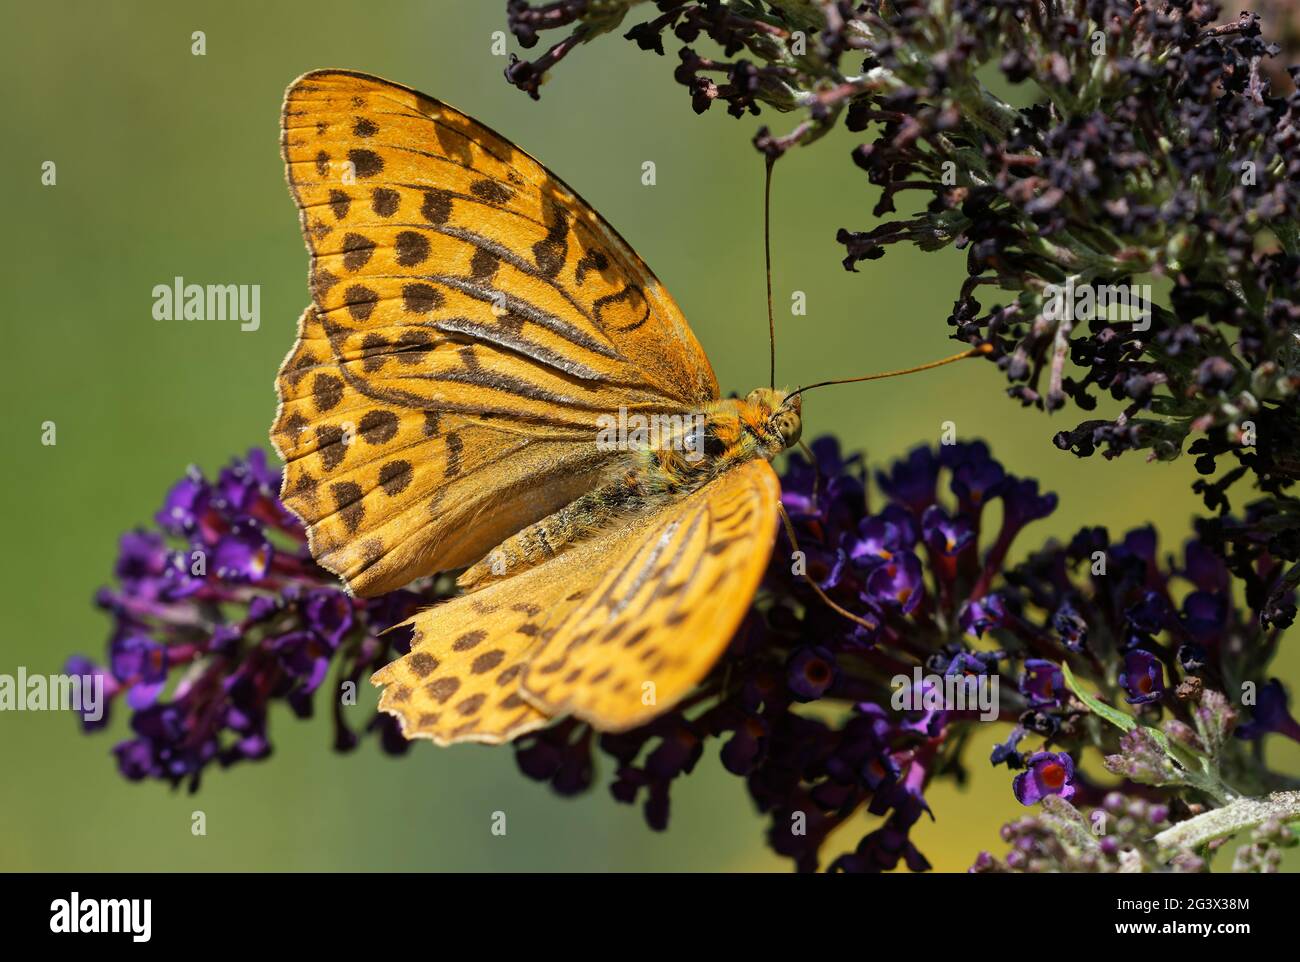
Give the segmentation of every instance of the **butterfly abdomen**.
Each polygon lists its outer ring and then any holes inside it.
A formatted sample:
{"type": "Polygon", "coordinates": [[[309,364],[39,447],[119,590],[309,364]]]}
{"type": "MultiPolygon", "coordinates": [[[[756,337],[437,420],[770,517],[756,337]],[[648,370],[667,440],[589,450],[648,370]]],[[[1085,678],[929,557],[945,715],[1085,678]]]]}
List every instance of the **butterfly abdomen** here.
{"type": "Polygon", "coordinates": [[[643,476],[634,470],[583,495],[559,510],[509,537],[461,575],[457,583],[464,589],[471,590],[544,562],[600,529],[618,516],[643,510],[659,498],[648,489],[643,476]]]}

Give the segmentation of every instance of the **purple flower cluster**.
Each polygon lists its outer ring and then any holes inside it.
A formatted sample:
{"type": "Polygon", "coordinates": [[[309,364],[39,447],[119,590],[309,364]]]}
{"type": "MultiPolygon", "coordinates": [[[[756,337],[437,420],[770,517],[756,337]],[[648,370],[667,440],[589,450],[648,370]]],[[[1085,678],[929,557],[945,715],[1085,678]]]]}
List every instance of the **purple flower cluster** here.
{"type": "MultiPolygon", "coordinates": [[[[769,818],[768,844],[807,871],[820,865],[829,832],[862,812],[880,821],[853,850],[830,861],[833,870],[870,871],[929,865],[909,839],[910,828],[928,812],[924,791],[934,777],[961,777],[960,731],[978,720],[977,712],[935,696],[951,676],[999,681],[996,718],[1012,727],[990,760],[1018,771],[1009,789],[1027,807],[1050,795],[1099,803],[1104,792],[1074,762],[1090,739],[1087,710],[1065,686],[1064,663],[1112,702],[1191,731],[1198,718],[1201,690],[1260,674],[1275,649],[1278,633],[1236,609],[1227,567],[1202,542],[1189,542],[1182,565],[1159,560],[1154,531],[1141,528],[1112,543],[1103,528],[1084,529],[1067,545],[1049,545],[1020,564],[1007,565],[1013,545],[1026,525],[1052,512],[1057,501],[1031,481],[1008,474],[981,443],[917,449],[875,477],[883,501],[873,507],[861,459],[842,457],[833,439],[813,443],[814,461],[793,456],[783,480],[783,501],[795,525],[797,552],[781,536],[761,598],[721,664],[689,702],[634,733],[599,736],[575,721],[528,736],[519,747],[520,768],[567,794],[583,790],[593,781],[598,750],[618,764],[611,792],[619,802],[642,802],[649,825],[660,830],[668,823],[671,784],[700,762],[707,739],[720,739],[723,766],[746,780],[752,799],[769,818]],[[860,619],[852,622],[826,604],[821,595],[860,619]],[[1029,737],[1043,746],[1027,755],[1019,747],[1029,737]]],[[[1281,684],[1265,684],[1239,739],[1296,732],[1281,684]]],[[[1216,759],[1243,785],[1277,784],[1255,770],[1243,743],[1222,746],[1216,759]]],[[[1118,731],[1100,731],[1108,745],[1119,745],[1118,731]]]]}
{"type": "MultiPolygon", "coordinates": [[[[793,524],[795,544],[781,533],[762,591],[723,659],[695,693],[648,725],[627,733],[601,734],[571,718],[517,740],[516,759],[523,773],[569,796],[592,786],[600,754],[613,761],[612,796],[621,803],[640,803],[651,828],[667,828],[672,785],[695,768],[713,738],[725,769],[744,779],[754,803],[768,819],[768,843],[802,870],[874,871],[930,865],[909,837],[915,823],[932,813],[925,791],[935,778],[963,778],[962,735],[981,720],[1012,726],[990,761],[1016,771],[1008,791],[1027,806],[1051,796],[1097,803],[1102,791],[1076,765],[1091,715],[1065,684],[1065,665],[1114,705],[1124,705],[1188,745],[1206,737],[1205,711],[1215,711],[1225,734],[1237,720],[1222,694],[1237,680],[1262,678],[1280,633],[1238,610],[1226,566],[1198,540],[1188,544],[1182,564],[1160,562],[1154,532],[1141,528],[1112,543],[1102,528],[1084,529],[1065,546],[1051,544],[1016,565],[1008,561],[1025,527],[1055,510],[1056,497],[1005,470],[981,442],[919,448],[875,475],[876,498],[860,457],[843,457],[833,438],[814,441],[811,460],[793,454],[783,479],[783,502],[793,524]],[[833,830],[862,816],[874,823],[851,852],[823,852],[833,830]],[[953,700],[957,690],[992,692],[990,702],[953,700]],[[1042,742],[1026,755],[1026,739],[1042,742]]],[[[116,571],[118,585],[96,599],[115,621],[105,666],[74,657],[68,670],[103,673],[110,696],[126,700],[133,736],[114,748],[122,775],[197,785],[203,769],[269,755],[268,709],[278,699],[304,717],[323,688],[333,707],[336,750],[352,749],[359,737],[344,720],[358,685],[410,642],[392,627],[443,595],[430,583],[367,600],[350,598],[308,556],[300,526],[276,499],[279,477],[255,450],[209,480],[193,470],[170,491],[152,529],[124,535],[116,571]]],[[[1235,739],[1216,739],[1216,763],[1243,788],[1274,786],[1248,746],[1270,731],[1300,739],[1280,681],[1262,682],[1235,739]]],[[[1117,771],[1137,778],[1160,760],[1125,756],[1130,744],[1104,731],[1117,771]]],[[[386,714],[367,722],[391,752],[407,746],[386,714]]],[[[1266,583],[1281,567],[1262,557],[1255,572],[1266,583]]]]}
{"type": "MultiPolygon", "coordinates": [[[[156,778],[196,788],[203,770],[213,761],[223,766],[269,756],[268,713],[272,703],[282,699],[298,717],[311,716],[316,692],[323,688],[333,707],[335,749],[349,750],[359,739],[344,718],[360,683],[410,642],[400,631],[386,632],[436,597],[431,590],[399,591],[370,601],[348,597],[334,578],[311,560],[300,523],[278,501],[280,475],[258,449],[207,479],[194,467],[168,493],[152,527],[122,535],[115,572],[118,587],[101,589],[95,600],[114,620],[104,666],[78,655],[68,661],[68,672],[103,674],[110,699],[125,698],[133,736],[113,748],[122,774],[133,780],[156,778]]],[[[407,745],[387,715],[373,717],[365,727],[378,732],[386,749],[399,752],[407,745]]]]}
{"type": "Polygon", "coordinates": [[[1096,807],[1071,819],[1058,810],[1029,813],[1002,827],[1001,837],[1011,848],[1003,860],[982,852],[970,870],[974,873],[1003,873],[1161,871],[1167,868],[1181,872],[1205,870],[1206,860],[1195,852],[1180,852],[1171,859],[1158,852],[1153,835],[1170,824],[1172,812],[1169,805],[1134,795],[1110,792],[1096,802],[1096,807]]]}

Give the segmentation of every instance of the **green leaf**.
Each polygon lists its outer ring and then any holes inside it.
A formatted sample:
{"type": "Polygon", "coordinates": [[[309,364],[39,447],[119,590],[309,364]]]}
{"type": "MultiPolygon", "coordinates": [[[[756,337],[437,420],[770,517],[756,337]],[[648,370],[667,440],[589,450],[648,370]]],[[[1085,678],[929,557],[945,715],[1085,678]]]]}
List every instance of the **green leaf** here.
{"type": "Polygon", "coordinates": [[[1139,726],[1145,729],[1158,744],[1165,754],[1181,767],[1186,767],[1185,762],[1188,753],[1180,753],[1176,751],[1163,731],[1155,727],[1141,724],[1133,717],[1102,702],[1096,697],[1086,692],[1075,678],[1068,665],[1063,662],[1062,666],[1064,677],[1068,687],[1093,712],[1125,732],[1130,731],[1139,726]]]}
{"type": "MultiPolygon", "coordinates": [[[[1062,662],[1063,675],[1066,683],[1070,690],[1095,714],[1119,728],[1126,733],[1131,730],[1139,724],[1134,718],[1102,702],[1096,697],[1086,692],[1081,686],[1073,674],[1067,663],[1062,662]]],[[[1163,743],[1164,736],[1162,732],[1158,732],[1158,737],[1163,743]]]]}

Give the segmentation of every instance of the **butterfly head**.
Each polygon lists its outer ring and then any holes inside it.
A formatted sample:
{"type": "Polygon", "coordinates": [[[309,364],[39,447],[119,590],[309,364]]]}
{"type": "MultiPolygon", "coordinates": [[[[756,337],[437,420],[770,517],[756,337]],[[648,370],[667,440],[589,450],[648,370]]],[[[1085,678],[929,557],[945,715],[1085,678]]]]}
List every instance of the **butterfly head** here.
{"type": "Polygon", "coordinates": [[[771,440],[772,454],[780,453],[799,442],[802,427],[801,416],[801,399],[798,394],[790,395],[785,390],[770,388],[756,388],[747,396],[746,401],[756,411],[762,427],[761,433],[771,440]]]}

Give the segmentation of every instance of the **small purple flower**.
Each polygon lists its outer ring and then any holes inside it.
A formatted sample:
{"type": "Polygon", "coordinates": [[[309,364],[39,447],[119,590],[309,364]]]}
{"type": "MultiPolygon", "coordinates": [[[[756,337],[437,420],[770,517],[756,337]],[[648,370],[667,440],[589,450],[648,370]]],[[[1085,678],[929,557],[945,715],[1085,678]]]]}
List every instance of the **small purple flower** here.
{"type": "Polygon", "coordinates": [[[66,660],[63,671],[67,675],[80,677],[83,695],[81,715],[83,731],[90,732],[105,728],[109,722],[109,711],[113,697],[117,694],[120,686],[116,678],[103,667],[80,655],[73,655],[66,660]],[[97,706],[99,718],[91,718],[86,701],[86,692],[91,691],[96,683],[102,686],[102,703],[97,706]]]}
{"type": "Polygon", "coordinates": [[[307,715],[308,708],[303,699],[316,691],[328,673],[331,650],[314,632],[297,630],[278,637],[271,644],[271,650],[275,653],[288,676],[298,681],[295,691],[299,693],[299,698],[294,706],[300,715],[307,715]]]}
{"type": "Polygon", "coordinates": [[[770,729],[766,722],[760,717],[750,715],[736,728],[732,737],[723,745],[720,756],[724,767],[733,774],[743,776],[748,775],[759,763],[764,753],[770,729]]]}
{"type": "Polygon", "coordinates": [[[976,600],[968,601],[964,606],[959,617],[960,626],[963,632],[978,638],[990,629],[1002,625],[1007,615],[1002,597],[995,593],[976,600]]]}
{"type": "Polygon", "coordinates": [[[1184,576],[1202,592],[1221,593],[1228,590],[1230,582],[1229,573],[1222,559],[1206,544],[1198,540],[1187,542],[1185,553],[1184,576]]]}
{"type": "Polygon", "coordinates": [[[1075,794],[1073,759],[1068,753],[1042,751],[1030,755],[1026,760],[1027,769],[1014,777],[1012,785],[1015,796],[1022,805],[1028,806],[1036,804],[1048,795],[1058,795],[1067,800],[1075,794]]]}
{"type": "Polygon", "coordinates": [[[1179,667],[1186,673],[1193,674],[1202,670],[1207,664],[1207,652],[1205,648],[1197,644],[1185,644],[1179,646],[1176,655],[1179,667]]]}
{"type": "Polygon", "coordinates": [[[810,446],[815,461],[810,463],[797,451],[790,455],[782,486],[782,502],[791,515],[820,516],[826,521],[839,503],[860,503],[863,493],[863,484],[859,476],[861,459],[857,454],[845,460],[835,437],[825,436],[813,441],[810,446]]]}
{"type": "Polygon", "coordinates": [[[940,465],[931,448],[924,446],[915,448],[901,461],[895,463],[889,471],[877,473],[877,482],[884,493],[918,515],[933,503],[940,465]]]}
{"type": "Polygon", "coordinates": [[[1064,682],[1062,670],[1058,664],[1044,659],[1028,658],[1024,662],[1024,671],[1019,680],[1019,691],[1026,696],[1030,707],[1035,708],[1058,704],[1064,691],[1064,682]]]}
{"type": "Polygon", "coordinates": [[[898,556],[886,563],[875,568],[868,577],[866,588],[870,598],[887,606],[899,608],[904,614],[912,613],[920,602],[924,593],[923,567],[916,555],[909,552],[898,556]]]}
{"type": "Polygon", "coordinates": [[[1064,600],[1053,614],[1052,626],[1064,645],[1071,651],[1082,651],[1088,639],[1088,624],[1075,606],[1068,600],[1064,600]]]}
{"type": "Polygon", "coordinates": [[[984,651],[976,652],[961,650],[953,654],[946,664],[942,665],[942,659],[938,657],[935,662],[936,667],[942,666],[942,674],[946,676],[957,675],[986,675],[997,670],[997,663],[1005,657],[1005,653],[998,651],[984,651]]]}
{"type": "Polygon", "coordinates": [[[1154,526],[1148,525],[1134,530],[1127,533],[1121,543],[1124,550],[1152,565],[1156,565],[1156,555],[1158,539],[1154,526]]]}
{"type": "Polygon", "coordinates": [[[308,593],[301,604],[304,621],[308,628],[328,644],[331,649],[336,648],[353,624],[353,602],[344,592],[333,589],[318,589],[308,593]]]}
{"type": "Polygon", "coordinates": [[[141,531],[132,531],[122,535],[119,542],[119,553],[114,572],[121,583],[136,595],[151,599],[159,593],[161,581],[167,566],[169,552],[163,538],[156,533],[141,531]]]}
{"type": "Polygon", "coordinates": [[[205,582],[205,577],[194,572],[201,569],[197,562],[197,552],[183,551],[174,551],[169,553],[167,563],[161,581],[159,596],[163,601],[175,601],[200,593],[205,582]]]}
{"type": "Polygon", "coordinates": [[[820,647],[799,648],[794,654],[787,665],[787,683],[796,700],[803,702],[812,701],[822,697],[835,681],[837,670],[834,655],[827,649],[820,647]]]}
{"type": "Polygon", "coordinates": [[[180,535],[189,534],[197,529],[207,512],[211,489],[196,468],[191,467],[184,478],[177,482],[168,493],[160,510],[155,517],[156,522],[167,532],[180,535]]]}
{"type": "Polygon", "coordinates": [[[1202,645],[1210,645],[1217,641],[1228,627],[1230,613],[1228,599],[1223,595],[1217,592],[1198,590],[1187,595],[1182,604],[1182,621],[1190,635],[1202,645]]]}
{"type": "Polygon", "coordinates": [[[1168,628],[1174,621],[1174,616],[1166,599],[1161,593],[1146,590],[1138,603],[1131,606],[1125,611],[1125,616],[1129,623],[1141,633],[1154,635],[1168,628]]]}
{"type": "Polygon", "coordinates": [[[944,689],[942,683],[931,677],[926,677],[919,681],[908,681],[907,700],[902,704],[911,706],[909,710],[903,711],[904,719],[899,725],[902,730],[919,734],[929,738],[935,737],[941,733],[952,713],[945,707],[944,689]]]}
{"type": "Polygon", "coordinates": [[[1016,749],[1018,745],[1028,734],[1024,727],[1017,725],[1007,739],[1003,742],[995,745],[990,756],[990,763],[995,766],[1005,763],[1010,769],[1018,769],[1024,767],[1025,762],[1023,754],[1016,749]]]}
{"type": "Polygon", "coordinates": [[[924,540],[931,549],[945,556],[954,556],[974,542],[975,534],[973,526],[969,518],[963,515],[950,517],[937,505],[933,505],[924,512],[921,523],[924,540]]]}
{"type": "Polygon", "coordinates": [[[263,451],[255,449],[244,460],[235,462],[222,469],[211,491],[212,504],[224,513],[233,514],[253,514],[260,498],[267,492],[273,492],[279,487],[279,472],[268,465],[263,451]]]}
{"type": "Polygon", "coordinates": [[[1153,654],[1143,648],[1132,648],[1124,653],[1124,666],[1119,677],[1119,685],[1127,691],[1126,701],[1130,704],[1145,704],[1157,701],[1163,697],[1165,689],[1164,670],[1161,661],[1153,654]]]}
{"type": "Polygon", "coordinates": [[[1158,541],[1153,527],[1148,526],[1128,532],[1119,543],[1111,546],[1109,554],[1113,569],[1111,575],[1121,582],[1143,587],[1147,586],[1157,569],[1156,553],[1158,541]]]}
{"type": "Polygon", "coordinates": [[[1003,527],[1005,531],[1016,532],[1032,521],[1047,517],[1055,510],[1058,500],[1054,493],[1039,494],[1038,481],[1031,479],[1020,479],[1008,475],[1001,490],[1004,512],[1003,527]]]}
{"type": "Polygon", "coordinates": [[[261,581],[268,570],[273,549],[262,532],[261,526],[251,519],[241,519],[217,543],[212,560],[215,575],[222,580],[237,583],[261,581]]]}
{"type": "Polygon", "coordinates": [[[917,541],[912,516],[904,509],[897,505],[890,505],[880,514],[865,519],[858,525],[859,537],[854,540],[850,553],[851,559],[861,567],[868,568],[890,560],[898,553],[910,551],[917,541]]]}
{"type": "Polygon", "coordinates": [[[986,446],[979,445],[979,449],[956,465],[950,483],[950,489],[958,498],[963,510],[973,511],[976,516],[986,503],[1000,493],[1006,476],[1001,464],[989,456],[986,446]]]}
{"type": "Polygon", "coordinates": [[[902,770],[890,752],[884,751],[878,751],[873,753],[862,763],[859,774],[862,780],[873,792],[896,783],[902,770]]]}
{"type": "Polygon", "coordinates": [[[110,665],[113,675],[127,690],[127,698],[129,706],[138,710],[151,706],[165,686],[168,667],[167,649],[145,635],[133,633],[121,636],[114,640],[110,648],[110,665]]]}

